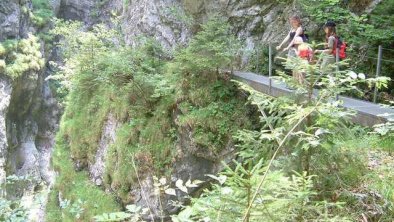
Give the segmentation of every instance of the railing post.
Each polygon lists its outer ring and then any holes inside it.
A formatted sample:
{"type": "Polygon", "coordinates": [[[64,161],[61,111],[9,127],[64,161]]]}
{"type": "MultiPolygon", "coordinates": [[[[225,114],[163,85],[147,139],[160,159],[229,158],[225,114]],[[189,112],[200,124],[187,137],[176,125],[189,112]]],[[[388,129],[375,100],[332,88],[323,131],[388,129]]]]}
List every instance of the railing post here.
{"type": "Polygon", "coordinates": [[[259,74],[259,61],[260,63],[259,59],[260,61],[259,54],[259,46],[257,46],[256,49],[256,73],[259,74]]]}
{"type": "MultiPolygon", "coordinates": [[[[379,45],[378,50],[378,56],[377,63],[376,74],[375,78],[378,78],[380,75],[381,69],[382,53],[382,47],[383,46],[379,45]]],[[[373,102],[376,103],[377,99],[377,96],[378,90],[376,82],[375,85],[373,98],[373,102]]]]}
{"type": "Polygon", "coordinates": [[[273,44],[269,43],[269,95],[273,94],[271,93],[272,89],[272,78],[271,80],[272,72],[272,45],[273,44]]]}
{"type": "MultiPolygon", "coordinates": [[[[335,58],[336,60],[336,73],[338,79],[340,69],[339,66],[339,60],[340,62],[339,53],[339,48],[337,45],[335,58]]],[[[337,93],[336,98],[336,100],[339,100],[339,96],[337,93]]]]}

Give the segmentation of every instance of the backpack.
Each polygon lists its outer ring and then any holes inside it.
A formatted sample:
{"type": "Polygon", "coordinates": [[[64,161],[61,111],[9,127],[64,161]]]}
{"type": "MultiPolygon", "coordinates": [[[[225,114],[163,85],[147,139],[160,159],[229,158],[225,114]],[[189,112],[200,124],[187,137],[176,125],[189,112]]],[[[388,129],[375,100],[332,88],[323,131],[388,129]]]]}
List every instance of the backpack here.
{"type": "Polygon", "coordinates": [[[299,36],[302,37],[304,43],[305,43],[309,42],[309,38],[308,34],[305,33],[306,29],[303,29],[303,33],[299,36]]]}
{"type": "Polygon", "coordinates": [[[309,41],[309,37],[307,33],[306,35],[305,32],[301,35],[299,36],[302,37],[304,43],[307,43],[309,41]]]}
{"type": "Polygon", "coordinates": [[[301,58],[306,60],[310,62],[312,60],[313,56],[313,52],[309,46],[306,44],[304,43],[299,46],[298,56],[301,58]]]}
{"type": "Polygon", "coordinates": [[[341,59],[345,59],[346,57],[346,52],[347,46],[346,42],[343,41],[339,38],[341,37],[335,36],[335,41],[333,50],[332,54],[333,54],[335,58],[336,54],[336,50],[339,50],[339,58],[341,59]]]}

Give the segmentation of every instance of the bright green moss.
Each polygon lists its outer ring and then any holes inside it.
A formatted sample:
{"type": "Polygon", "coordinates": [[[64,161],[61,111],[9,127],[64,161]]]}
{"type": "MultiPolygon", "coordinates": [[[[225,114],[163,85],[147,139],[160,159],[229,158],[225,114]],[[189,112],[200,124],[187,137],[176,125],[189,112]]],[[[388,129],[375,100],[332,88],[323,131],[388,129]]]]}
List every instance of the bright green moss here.
{"type": "Polygon", "coordinates": [[[70,157],[70,151],[66,143],[63,138],[62,131],[57,135],[55,150],[53,154],[53,167],[59,174],[56,180],[56,182],[50,194],[50,196],[46,211],[46,221],[91,221],[93,216],[100,214],[117,211],[120,209],[113,196],[107,194],[102,190],[90,182],[86,171],[76,172],[74,168],[73,162],[70,157]],[[70,205],[78,203],[78,199],[84,203],[79,206],[83,210],[78,220],[75,213],[72,210],[72,205],[65,208],[60,207],[59,198],[60,196],[63,201],[68,200],[70,201],[70,205]]]}

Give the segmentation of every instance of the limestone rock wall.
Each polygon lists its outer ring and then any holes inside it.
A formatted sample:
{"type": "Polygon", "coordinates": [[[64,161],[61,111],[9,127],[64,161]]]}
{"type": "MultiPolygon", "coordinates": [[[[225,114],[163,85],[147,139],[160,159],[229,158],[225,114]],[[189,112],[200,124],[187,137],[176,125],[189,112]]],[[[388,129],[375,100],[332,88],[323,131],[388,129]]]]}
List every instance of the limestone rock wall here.
{"type": "MultiPolygon", "coordinates": [[[[7,176],[15,175],[26,179],[7,187],[7,190],[1,190],[1,197],[5,196],[10,199],[23,199],[22,203],[27,205],[24,207],[30,208],[36,201],[26,201],[28,198],[32,200],[36,198],[36,192],[40,192],[43,187],[49,187],[54,178],[54,174],[50,167],[50,159],[59,117],[60,115],[57,102],[53,97],[47,81],[44,81],[45,77],[50,74],[45,67],[39,71],[28,71],[24,73],[19,77],[13,80],[0,71],[0,181],[2,184],[7,176]]],[[[29,15],[26,11],[32,9],[32,4],[31,0],[9,0],[5,1],[0,1],[0,42],[7,40],[19,40],[27,37],[28,33],[37,34],[31,22],[29,15]]],[[[42,221],[45,204],[39,204],[36,211],[32,210],[31,216],[35,218],[29,221],[42,221]]],[[[45,55],[44,50],[44,42],[41,42],[41,54],[45,55]]]]}

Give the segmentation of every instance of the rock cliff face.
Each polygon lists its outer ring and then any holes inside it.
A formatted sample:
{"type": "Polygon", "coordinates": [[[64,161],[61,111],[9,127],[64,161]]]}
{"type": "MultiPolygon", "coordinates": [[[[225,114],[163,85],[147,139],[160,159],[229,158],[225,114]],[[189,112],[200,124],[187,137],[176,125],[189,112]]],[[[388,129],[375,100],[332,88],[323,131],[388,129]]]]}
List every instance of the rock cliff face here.
{"type": "MultiPolygon", "coordinates": [[[[157,0],[153,1],[143,0],[132,1],[128,0],[110,0],[100,3],[100,1],[90,0],[77,1],[75,0],[63,0],[60,4],[59,12],[58,16],[69,19],[76,19],[84,21],[87,24],[92,24],[99,21],[106,21],[111,13],[120,15],[126,42],[130,44],[135,43],[137,37],[142,35],[152,37],[158,40],[166,47],[174,47],[178,44],[186,44],[189,38],[199,29],[198,24],[206,20],[211,15],[219,14],[227,18],[239,38],[247,41],[248,47],[252,48],[257,42],[279,41],[288,31],[287,19],[291,14],[299,12],[292,4],[287,5],[279,4],[275,1],[247,0],[238,1],[236,0],[222,0],[218,1],[206,0],[202,1],[186,0],[157,0]]],[[[304,24],[314,27],[307,20],[304,24]]]]}
{"type": "Polygon", "coordinates": [[[123,25],[126,41],[132,44],[136,36],[141,35],[152,36],[161,42],[166,46],[173,47],[177,44],[184,44],[199,27],[195,25],[204,21],[211,15],[219,14],[227,18],[239,38],[246,41],[248,48],[253,48],[254,45],[260,42],[279,41],[282,35],[288,33],[287,17],[296,11],[292,5],[287,6],[281,5],[274,1],[268,1],[246,0],[241,1],[231,0],[209,1],[207,0],[203,1],[181,0],[182,1],[168,0],[146,1],[141,0],[139,1],[133,1],[124,7],[123,14],[123,25]]]}
{"type": "MultiPolygon", "coordinates": [[[[29,27],[27,23],[28,21],[27,17],[21,12],[22,5],[20,5],[19,0],[11,0],[7,1],[1,1],[0,4],[0,41],[10,38],[16,38],[22,36],[26,34],[29,27]]],[[[28,3],[24,3],[23,7],[24,6],[28,6],[28,3]]]]}
{"type": "Polygon", "coordinates": [[[94,183],[98,186],[104,185],[103,184],[103,179],[105,164],[105,157],[106,157],[109,146],[115,141],[116,137],[116,131],[119,125],[119,122],[114,118],[112,114],[109,114],[108,118],[103,128],[102,134],[100,139],[95,157],[95,160],[94,164],[90,165],[89,166],[90,177],[94,183]]]}
{"type": "Polygon", "coordinates": [[[65,19],[77,20],[90,21],[91,19],[91,13],[96,1],[92,0],[62,0],[61,2],[60,0],[59,8],[57,8],[58,16],[65,19]]]}
{"type": "MultiPolygon", "coordinates": [[[[6,77],[1,77],[0,82],[0,184],[6,183],[5,182],[6,174],[5,169],[7,157],[6,155],[7,153],[8,141],[7,143],[6,124],[6,117],[10,101],[11,93],[11,85],[9,79],[5,78],[6,77]]],[[[3,190],[0,194],[4,196],[4,192],[3,190]]]]}
{"type": "MultiPolygon", "coordinates": [[[[56,132],[59,115],[56,101],[53,97],[48,84],[44,79],[48,74],[47,70],[44,68],[39,71],[27,71],[20,77],[12,80],[3,73],[0,73],[0,181],[4,182],[6,176],[15,175],[29,180],[7,187],[7,197],[13,199],[27,198],[36,191],[41,189],[41,185],[50,185],[54,177],[53,173],[50,169],[50,158],[53,145],[54,136],[56,132]]],[[[11,0],[11,1],[0,1],[0,41],[11,39],[18,40],[26,37],[29,32],[36,34],[30,25],[29,13],[23,13],[23,8],[30,8],[32,4],[31,1],[25,1],[11,0]]],[[[40,53],[45,54],[43,46],[40,53]]],[[[34,194],[30,197],[34,200],[34,194]]]]}
{"type": "Polygon", "coordinates": [[[29,72],[12,83],[13,89],[11,94],[11,98],[6,119],[7,127],[8,149],[8,160],[7,168],[8,174],[15,174],[19,176],[30,176],[36,184],[42,181],[48,183],[52,182],[49,168],[49,163],[50,151],[53,145],[53,140],[57,126],[58,112],[56,107],[57,103],[52,97],[48,84],[44,82],[45,72],[39,73],[29,72]]]}
{"type": "MultiPolygon", "coordinates": [[[[4,1],[0,2],[0,42],[10,38],[17,38],[26,34],[26,24],[27,18],[24,17],[21,12],[21,7],[17,0],[14,0],[6,2],[4,1]]],[[[6,127],[7,118],[6,118],[8,111],[11,98],[12,88],[12,84],[10,79],[6,75],[1,74],[0,78],[1,92],[0,102],[1,106],[0,117],[0,181],[2,184],[5,180],[6,174],[6,166],[8,150],[7,132],[6,127]]]]}

